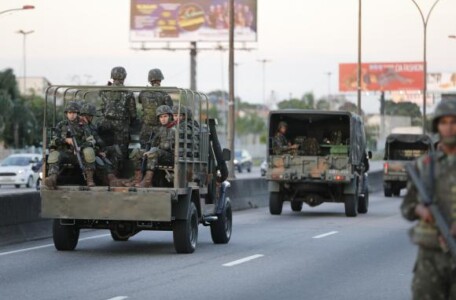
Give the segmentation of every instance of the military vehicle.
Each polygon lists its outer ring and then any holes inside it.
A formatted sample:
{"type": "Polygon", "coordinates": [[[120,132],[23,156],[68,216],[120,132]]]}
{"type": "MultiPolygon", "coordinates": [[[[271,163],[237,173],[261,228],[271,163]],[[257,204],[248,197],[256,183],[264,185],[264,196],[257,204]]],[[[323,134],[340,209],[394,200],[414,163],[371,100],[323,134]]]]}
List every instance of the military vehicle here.
{"type": "MultiPolygon", "coordinates": [[[[79,166],[72,164],[65,165],[58,177],[56,190],[51,190],[42,185],[40,193],[42,202],[41,217],[53,219],[53,239],[56,250],[71,251],[77,246],[80,229],[86,228],[110,230],[113,241],[126,241],[142,230],[164,230],[173,232],[174,247],[177,253],[193,253],[197,245],[198,233],[198,225],[210,226],[211,235],[214,243],[224,244],[229,242],[232,230],[232,211],[230,199],[226,195],[230,184],[226,180],[228,173],[225,161],[230,159],[230,150],[221,149],[217,136],[215,120],[208,117],[208,99],[205,94],[178,88],[162,87],[64,86],[50,86],[46,92],[46,104],[44,110],[43,144],[45,149],[53,137],[59,106],[70,100],[98,104],[100,91],[133,92],[136,98],[141,91],[160,91],[169,94],[180,112],[183,108],[193,110],[192,118],[183,121],[174,142],[175,146],[173,166],[158,166],[155,172],[153,188],[119,187],[103,186],[99,180],[94,187],[87,187],[79,166]]],[[[134,169],[127,161],[120,173],[121,178],[132,178],[134,169]]],[[[43,174],[47,174],[47,164],[43,164],[43,174]]],[[[132,147],[139,146],[138,141],[131,141],[132,147]]],[[[138,132],[132,132],[132,136],[138,136],[138,132]]]]}
{"type": "Polygon", "coordinates": [[[266,175],[268,181],[270,213],[274,215],[281,214],[284,201],[289,201],[293,211],[301,211],[304,203],[312,207],[319,205],[325,202],[337,202],[344,203],[346,217],[355,217],[359,213],[368,213],[369,195],[367,181],[368,157],[371,157],[371,152],[366,151],[365,134],[362,119],[354,113],[340,111],[324,111],[288,109],[269,112],[269,143],[267,149],[267,157],[268,169],[266,175]],[[283,153],[276,153],[272,145],[280,122],[285,122],[288,126],[286,137],[291,144],[296,144],[299,148],[283,153]]]}
{"type": "Polygon", "coordinates": [[[408,177],[404,166],[427,152],[434,151],[433,142],[430,136],[423,134],[389,134],[386,140],[383,170],[384,192],[385,197],[399,196],[401,189],[406,187],[408,177]]]}

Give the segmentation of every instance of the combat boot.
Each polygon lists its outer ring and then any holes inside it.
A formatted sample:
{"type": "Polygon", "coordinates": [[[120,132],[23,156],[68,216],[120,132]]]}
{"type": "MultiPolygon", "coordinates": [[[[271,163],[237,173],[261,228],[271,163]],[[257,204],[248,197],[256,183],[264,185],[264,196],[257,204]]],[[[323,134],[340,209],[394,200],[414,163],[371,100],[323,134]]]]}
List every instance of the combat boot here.
{"type": "Polygon", "coordinates": [[[57,174],[52,174],[45,178],[44,183],[46,187],[47,188],[51,190],[57,189],[56,188],[57,178],[57,174]]]}
{"type": "Polygon", "coordinates": [[[139,187],[141,183],[142,177],[142,171],[140,170],[135,170],[134,179],[133,178],[133,183],[132,185],[136,187],[139,187]]]}
{"type": "Polygon", "coordinates": [[[86,170],[85,172],[87,184],[88,187],[94,187],[95,185],[93,177],[94,173],[94,171],[92,170],[86,170]]]}
{"type": "Polygon", "coordinates": [[[149,170],[147,170],[145,175],[143,179],[139,185],[135,185],[135,187],[147,188],[152,187],[153,171],[149,170]]]}
{"type": "Polygon", "coordinates": [[[107,175],[108,181],[109,186],[114,187],[119,187],[124,186],[123,182],[112,173],[111,173],[107,175]]]}

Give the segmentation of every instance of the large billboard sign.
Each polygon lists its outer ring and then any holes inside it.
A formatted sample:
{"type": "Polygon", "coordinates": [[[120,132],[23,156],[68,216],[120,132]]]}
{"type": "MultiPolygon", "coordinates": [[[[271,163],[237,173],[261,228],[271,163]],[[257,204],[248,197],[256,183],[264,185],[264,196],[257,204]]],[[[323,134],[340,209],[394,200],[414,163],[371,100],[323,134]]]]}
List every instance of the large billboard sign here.
{"type": "MultiPolygon", "coordinates": [[[[400,62],[396,63],[361,63],[361,91],[405,91],[412,90],[417,91],[422,90],[424,85],[423,74],[424,71],[422,62],[400,62]]],[[[343,92],[357,91],[357,63],[345,63],[343,64],[339,64],[339,90],[343,92]]]]}
{"type": "MultiPolygon", "coordinates": [[[[229,35],[229,0],[131,0],[130,23],[130,40],[133,42],[161,42],[216,41],[227,42],[229,35]]],[[[235,41],[254,42],[257,40],[257,0],[235,0],[235,41]]]]}

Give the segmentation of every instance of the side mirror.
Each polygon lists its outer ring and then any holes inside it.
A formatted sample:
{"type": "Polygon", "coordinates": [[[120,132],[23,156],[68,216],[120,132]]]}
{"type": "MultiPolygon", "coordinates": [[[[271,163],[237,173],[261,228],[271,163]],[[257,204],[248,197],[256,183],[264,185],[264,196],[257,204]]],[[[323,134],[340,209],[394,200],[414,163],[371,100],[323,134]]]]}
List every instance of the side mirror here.
{"type": "Polygon", "coordinates": [[[231,151],[228,149],[224,148],[222,151],[222,157],[224,161],[230,161],[231,159],[231,151]]]}
{"type": "Polygon", "coordinates": [[[369,150],[368,153],[368,158],[371,159],[372,159],[372,151],[369,150]]]}

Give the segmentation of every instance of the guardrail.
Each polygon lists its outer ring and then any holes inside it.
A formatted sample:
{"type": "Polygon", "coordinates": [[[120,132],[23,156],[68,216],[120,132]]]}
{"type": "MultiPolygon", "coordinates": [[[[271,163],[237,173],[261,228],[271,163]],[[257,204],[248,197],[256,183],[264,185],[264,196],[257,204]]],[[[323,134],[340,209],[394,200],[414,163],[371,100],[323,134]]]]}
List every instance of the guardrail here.
{"type": "MultiPolygon", "coordinates": [[[[0,195],[0,245],[15,243],[43,238],[47,238],[52,236],[52,228],[50,220],[42,219],[40,215],[41,200],[38,192],[27,192],[14,194],[0,195]]],[[[268,206],[269,200],[269,195],[267,187],[267,181],[263,178],[250,178],[230,181],[231,187],[228,194],[232,202],[233,210],[241,210],[268,206]]],[[[382,189],[382,171],[378,170],[369,173],[369,185],[371,193],[382,189]]]]}

